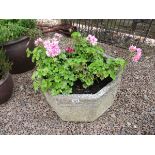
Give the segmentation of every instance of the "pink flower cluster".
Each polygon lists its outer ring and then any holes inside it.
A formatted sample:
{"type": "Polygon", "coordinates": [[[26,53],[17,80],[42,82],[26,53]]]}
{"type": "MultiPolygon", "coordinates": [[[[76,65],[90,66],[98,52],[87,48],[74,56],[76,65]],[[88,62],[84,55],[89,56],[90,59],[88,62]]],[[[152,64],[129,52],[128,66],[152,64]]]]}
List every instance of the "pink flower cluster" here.
{"type": "Polygon", "coordinates": [[[136,46],[131,45],[129,48],[129,51],[134,52],[137,50],[136,46]]]}
{"type": "Polygon", "coordinates": [[[93,45],[93,46],[97,44],[97,38],[95,38],[95,36],[89,34],[87,38],[85,39],[89,41],[89,43],[93,45]]]}
{"type": "Polygon", "coordinates": [[[43,44],[46,49],[46,55],[49,57],[54,57],[60,54],[61,51],[58,44],[59,42],[58,41],[54,41],[50,42],[48,39],[46,42],[45,40],[43,44]]]}
{"type": "Polygon", "coordinates": [[[41,38],[37,38],[39,39],[35,40],[34,44],[37,46],[42,45],[43,41],[41,38]]]}
{"type": "Polygon", "coordinates": [[[133,58],[132,57],[133,62],[138,62],[140,59],[142,55],[142,49],[141,48],[137,48],[137,47],[132,45],[129,47],[129,51],[132,52],[136,52],[136,53],[133,58]]]}
{"type": "Polygon", "coordinates": [[[61,34],[55,33],[54,36],[55,37],[51,39],[51,42],[50,40],[46,40],[44,41],[40,38],[39,37],[36,41],[35,39],[35,44],[36,46],[43,45],[46,50],[46,55],[49,57],[54,57],[60,54],[61,52],[59,45],[59,42],[62,36],[61,34]]]}

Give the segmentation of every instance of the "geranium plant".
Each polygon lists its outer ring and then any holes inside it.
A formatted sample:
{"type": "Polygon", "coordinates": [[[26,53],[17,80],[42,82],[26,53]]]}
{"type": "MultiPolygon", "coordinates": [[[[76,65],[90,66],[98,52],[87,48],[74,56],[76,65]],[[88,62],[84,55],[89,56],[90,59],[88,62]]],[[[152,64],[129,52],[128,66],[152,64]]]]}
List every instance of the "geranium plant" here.
{"type": "Polygon", "coordinates": [[[73,40],[73,45],[68,47],[67,45],[65,49],[60,49],[59,44],[61,40],[61,35],[56,33],[53,38],[49,40],[45,40],[38,38],[35,42],[36,47],[33,51],[27,50],[28,57],[32,54],[32,61],[36,63],[36,71],[32,74],[33,83],[35,91],[40,89],[44,92],[51,92],[52,95],[65,94],[71,94],[74,83],[79,79],[83,84],[83,88],[86,88],[94,84],[94,81],[99,79],[102,80],[108,77],[110,77],[114,80],[119,71],[125,67],[126,61],[121,58],[108,58],[103,55],[104,49],[98,45],[96,36],[88,35],[88,37],[84,37],[78,32],[74,32],[71,36],[73,40]]]}

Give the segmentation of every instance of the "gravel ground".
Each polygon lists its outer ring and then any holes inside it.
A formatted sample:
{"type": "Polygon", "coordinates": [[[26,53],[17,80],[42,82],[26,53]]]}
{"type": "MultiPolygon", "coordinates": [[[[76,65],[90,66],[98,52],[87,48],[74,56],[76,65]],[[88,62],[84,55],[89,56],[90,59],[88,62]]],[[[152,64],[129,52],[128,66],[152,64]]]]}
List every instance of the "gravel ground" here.
{"type": "MultiPolygon", "coordinates": [[[[131,62],[128,65],[123,75],[120,89],[118,92],[113,105],[100,117],[95,121],[91,123],[85,123],[63,122],[48,104],[45,99],[43,95],[39,92],[35,94],[32,85],[31,77],[33,70],[22,74],[13,75],[14,85],[14,92],[11,99],[7,103],[0,105],[0,135],[11,134],[44,134],[85,134],[89,135],[94,134],[116,134],[120,135],[133,134],[155,134],[155,51],[150,55],[143,55],[143,57],[139,63],[135,64],[131,62]]],[[[126,58],[127,54],[125,50],[110,46],[104,44],[106,52],[114,56],[118,56],[126,58]]]]}

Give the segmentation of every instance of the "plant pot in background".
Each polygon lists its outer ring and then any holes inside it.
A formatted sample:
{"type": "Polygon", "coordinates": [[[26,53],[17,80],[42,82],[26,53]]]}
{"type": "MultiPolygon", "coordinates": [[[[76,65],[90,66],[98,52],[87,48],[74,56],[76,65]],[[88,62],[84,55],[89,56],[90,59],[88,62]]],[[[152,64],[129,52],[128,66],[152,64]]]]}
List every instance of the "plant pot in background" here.
{"type": "Polygon", "coordinates": [[[11,74],[7,73],[3,78],[3,79],[0,80],[0,104],[5,103],[3,102],[9,101],[7,100],[11,97],[13,90],[13,82],[11,74]]]}
{"type": "Polygon", "coordinates": [[[12,71],[11,69],[10,73],[15,74],[22,73],[30,70],[34,68],[35,64],[32,62],[31,58],[27,58],[26,49],[28,48],[32,50],[33,50],[34,46],[34,40],[32,40],[28,37],[22,37],[21,39],[13,41],[8,42],[5,44],[0,46],[0,48],[4,48],[2,49],[6,51],[6,54],[11,62],[13,63],[12,67],[12,71]]]}

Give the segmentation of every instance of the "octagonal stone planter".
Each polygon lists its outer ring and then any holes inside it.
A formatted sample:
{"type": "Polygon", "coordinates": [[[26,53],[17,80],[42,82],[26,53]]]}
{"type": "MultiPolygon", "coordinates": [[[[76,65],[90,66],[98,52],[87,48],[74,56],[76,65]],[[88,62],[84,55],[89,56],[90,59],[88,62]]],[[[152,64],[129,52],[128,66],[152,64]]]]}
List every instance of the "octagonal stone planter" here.
{"type": "Polygon", "coordinates": [[[77,94],[65,95],[61,95],[53,96],[48,93],[45,93],[45,96],[49,104],[54,110],[62,120],[66,121],[83,122],[91,122],[95,120],[99,117],[112,105],[114,100],[121,81],[121,77],[122,73],[123,72],[119,71],[117,78],[109,83],[99,91],[95,94],[77,94]]]}

